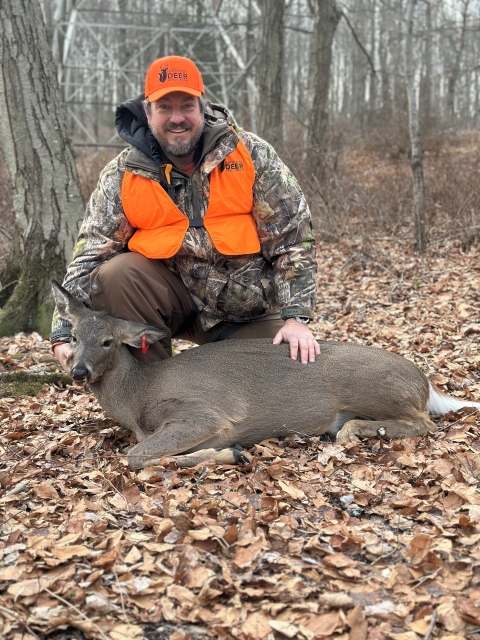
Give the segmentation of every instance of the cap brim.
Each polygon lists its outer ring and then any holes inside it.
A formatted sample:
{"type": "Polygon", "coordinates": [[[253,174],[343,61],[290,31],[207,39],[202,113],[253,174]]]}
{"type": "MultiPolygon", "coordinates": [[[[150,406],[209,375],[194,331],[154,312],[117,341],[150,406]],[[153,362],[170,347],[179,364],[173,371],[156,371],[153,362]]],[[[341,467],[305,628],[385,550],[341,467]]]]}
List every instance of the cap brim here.
{"type": "Polygon", "coordinates": [[[180,92],[185,93],[191,95],[195,97],[199,97],[203,95],[200,91],[188,87],[180,86],[172,86],[160,89],[153,92],[147,96],[150,102],[153,102],[172,92],[180,92]]]}

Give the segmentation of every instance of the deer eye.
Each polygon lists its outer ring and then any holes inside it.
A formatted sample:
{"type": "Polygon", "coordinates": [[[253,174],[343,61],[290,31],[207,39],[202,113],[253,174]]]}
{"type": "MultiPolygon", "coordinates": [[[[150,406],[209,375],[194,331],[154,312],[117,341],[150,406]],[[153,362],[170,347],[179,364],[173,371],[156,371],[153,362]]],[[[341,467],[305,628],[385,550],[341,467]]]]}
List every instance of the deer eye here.
{"type": "Polygon", "coordinates": [[[76,343],[77,341],[76,337],[73,335],[71,335],[71,339],[70,342],[72,343],[76,343]]]}
{"type": "Polygon", "coordinates": [[[102,346],[106,348],[110,347],[113,341],[111,339],[109,340],[105,340],[102,345],[102,346]]]}

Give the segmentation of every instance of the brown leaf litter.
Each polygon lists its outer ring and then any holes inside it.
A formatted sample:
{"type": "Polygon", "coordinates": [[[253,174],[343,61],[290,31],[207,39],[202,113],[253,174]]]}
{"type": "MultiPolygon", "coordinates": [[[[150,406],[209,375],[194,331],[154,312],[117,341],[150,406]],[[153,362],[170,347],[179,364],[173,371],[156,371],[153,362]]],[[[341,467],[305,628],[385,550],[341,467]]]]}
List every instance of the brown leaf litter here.
{"type": "MultiPolygon", "coordinates": [[[[10,640],[41,638],[140,638],[180,640],[199,638],[342,640],[395,640],[480,638],[480,457],[480,418],[468,408],[439,420],[435,436],[392,441],[368,440],[345,447],[317,438],[268,439],[252,448],[253,462],[248,467],[202,465],[182,471],[166,458],[159,465],[134,473],[128,469],[124,453],[132,438],[101,411],[92,394],[78,387],[45,386],[38,395],[0,398],[1,441],[0,494],[0,637],[10,640]]],[[[424,259],[414,255],[397,242],[321,244],[319,248],[319,320],[313,328],[322,339],[359,341],[401,353],[425,369],[438,386],[463,399],[479,398],[480,273],[478,248],[463,253],[445,245],[424,259]]],[[[47,343],[36,334],[0,340],[0,366],[3,370],[36,368],[51,361],[47,343]]]]}

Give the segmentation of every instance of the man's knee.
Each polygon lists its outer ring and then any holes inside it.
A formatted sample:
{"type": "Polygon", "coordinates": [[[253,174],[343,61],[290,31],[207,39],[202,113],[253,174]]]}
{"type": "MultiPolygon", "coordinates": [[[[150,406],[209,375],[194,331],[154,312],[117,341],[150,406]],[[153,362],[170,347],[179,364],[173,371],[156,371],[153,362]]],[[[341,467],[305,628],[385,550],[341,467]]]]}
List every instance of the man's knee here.
{"type": "Polygon", "coordinates": [[[196,325],[197,312],[191,297],[182,280],[167,267],[162,261],[149,259],[138,253],[129,252],[115,257],[91,273],[91,293],[92,305],[95,310],[107,312],[115,317],[150,324],[162,328],[167,327],[173,336],[188,330],[192,330],[191,325],[196,325]]]}
{"type": "Polygon", "coordinates": [[[104,286],[112,286],[124,288],[129,288],[132,283],[138,283],[145,278],[155,278],[156,282],[161,275],[162,269],[158,265],[154,265],[153,261],[140,254],[132,252],[128,252],[116,256],[95,269],[90,276],[93,283],[100,278],[104,286]]]}

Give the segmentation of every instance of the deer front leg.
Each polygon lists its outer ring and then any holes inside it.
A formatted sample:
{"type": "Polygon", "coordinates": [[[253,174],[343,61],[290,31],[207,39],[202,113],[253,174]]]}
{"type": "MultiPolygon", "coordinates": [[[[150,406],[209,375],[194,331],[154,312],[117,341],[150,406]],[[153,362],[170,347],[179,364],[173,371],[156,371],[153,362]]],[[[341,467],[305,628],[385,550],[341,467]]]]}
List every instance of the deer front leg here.
{"type": "Polygon", "coordinates": [[[208,460],[212,460],[218,465],[246,464],[250,464],[251,461],[248,455],[244,453],[239,445],[233,445],[227,448],[208,448],[193,452],[188,454],[169,456],[170,459],[176,463],[179,468],[188,468],[193,467],[200,463],[208,460]]]}
{"type": "Polygon", "coordinates": [[[434,432],[436,428],[435,424],[429,420],[426,414],[420,414],[418,417],[406,420],[402,419],[396,420],[378,420],[374,421],[354,419],[347,422],[342,428],[337,435],[336,441],[340,444],[358,440],[357,436],[363,438],[379,437],[391,439],[402,438],[407,438],[419,436],[434,432]]]}
{"type": "Polygon", "coordinates": [[[151,465],[158,464],[161,457],[170,457],[180,466],[191,467],[205,460],[214,459],[219,464],[233,464],[246,459],[237,448],[227,446],[235,442],[232,423],[227,418],[208,409],[203,408],[197,404],[177,402],[178,407],[161,416],[161,423],[156,427],[155,420],[156,416],[153,410],[142,416],[143,423],[156,431],[130,449],[127,455],[129,466],[132,470],[138,470],[151,465]],[[206,444],[207,448],[202,450],[202,443],[206,444]]]}

